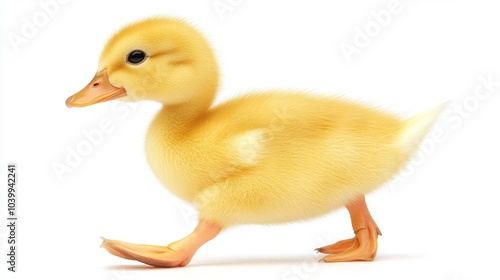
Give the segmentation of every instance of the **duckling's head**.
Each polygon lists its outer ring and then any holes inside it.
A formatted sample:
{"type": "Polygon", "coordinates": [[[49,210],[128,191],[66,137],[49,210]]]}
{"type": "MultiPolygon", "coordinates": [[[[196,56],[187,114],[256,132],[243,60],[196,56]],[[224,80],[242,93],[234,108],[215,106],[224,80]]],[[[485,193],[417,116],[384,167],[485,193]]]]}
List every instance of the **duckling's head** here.
{"type": "Polygon", "coordinates": [[[90,83],[79,92],[69,97],[66,101],[67,107],[82,107],[119,98],[125,101],[150,100],[156,101],[166,105],[192,104],[198,107],[208,108],[212,102],[218,85],[218,73],[216,61],[210,47],[201,34],[189,25],[182,21],[170,18],[151,18],[128,25],[116,33],[105,46],[101,55],[97,73],[90,83]]]}

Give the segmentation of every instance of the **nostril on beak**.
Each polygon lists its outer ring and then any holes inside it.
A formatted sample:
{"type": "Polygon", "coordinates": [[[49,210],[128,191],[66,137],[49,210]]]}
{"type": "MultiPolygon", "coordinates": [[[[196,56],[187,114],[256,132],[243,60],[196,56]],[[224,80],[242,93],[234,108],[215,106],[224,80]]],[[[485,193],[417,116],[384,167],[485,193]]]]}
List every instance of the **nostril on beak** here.
{"type": "Polygon", "coordinates": [[[95,87],[99,87],[100,85],[100,83],[99,82],[95,82],[93,85],[94,89],[95,87]]]}

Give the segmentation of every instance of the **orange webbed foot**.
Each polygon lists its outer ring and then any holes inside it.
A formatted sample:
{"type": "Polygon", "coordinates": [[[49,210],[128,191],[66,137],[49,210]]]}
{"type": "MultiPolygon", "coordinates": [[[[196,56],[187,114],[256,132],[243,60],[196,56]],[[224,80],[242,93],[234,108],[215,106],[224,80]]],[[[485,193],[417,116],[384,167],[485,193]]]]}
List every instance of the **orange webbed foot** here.
{"type": "Polygon", "coordinates": [[[157,267],[173,267],[184,266],[188,264],[192,257],[193,256],[186,253],[179,253],[166,246],[160,246],[128,243],[116,240],[105,239],[102,244],[101,247],[105,248],[110,253],[119,257],[131,260],[136,260],[149,265],[157,267]]]}
{"type": "Polygon", "coordinates": [[[378,236],[382,234],[373,220],[367,208],[364,198],[364,197],[348,205],[347,208],[349,211],[355,233],[355,237],[350,239],[343,240],[336,243],[315,249],[320,253],[329,254],[320,260],[324,262],[336,262],[359,261],[370,261],[375,258],[377,251],[377,242],[378,236]]]}
{"type": "Polygon", "coordinates": [[[161,246],[129,243],[116,240],[112,240],[103,238],[102,247],[112,254],[119,257],[130,260],[135,260],[152,266],[169,268],[186,266],[191,260],[196,251],[205,243],[215,237],[221,231],[221,227],[212,223],[201,221],[194,231],[186,237],[167,246],[161,246]]]}

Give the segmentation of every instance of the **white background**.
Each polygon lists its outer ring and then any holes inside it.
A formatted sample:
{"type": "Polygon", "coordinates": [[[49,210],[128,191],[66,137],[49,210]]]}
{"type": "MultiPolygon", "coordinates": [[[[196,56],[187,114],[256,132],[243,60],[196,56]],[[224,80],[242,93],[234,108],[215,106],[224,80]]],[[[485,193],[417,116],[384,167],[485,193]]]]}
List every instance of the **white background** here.
{"type": "Polygon", "coordinates": [[[374,20],[372,13],[387,9],[388,1],[99,1],[67,1],[43,21],[41,4],[50,0],[34,1],[2,1],[1,10],[1,185],[1,279],[34,279],[50,277],[56,279],[190,279],[196,277],[231,279],[411,279],[497,279],[500,245],[498,222],[499,159],[500,87],[496,86],[490,96],[479,101],[474,95],[475,89],[481,86],[480,77],[500,81],[499,5],[494,1],[400,1],[401,10],[348,61],[340,48],[342,42],[355,46],[356,27],[362,30],[374,20]],[[318,264],[313,248],[353,236],[347,212],[343,209],[315,220],[278,226],[242,226],[228,230],[201,248],[188,267],[176,269],[152,269],[139,263],[115,258],[99,247],[100,236],[132,242],[165,245],[188,234],[197,222],[192,208],[166,191],[149,170],[143,152],[144,133],[159,104],[143,102],[134,107],[118,102],[105,103],[81,109],[65,107],[64,100],[85,85],[94,76],[100,51],[109,36],[125,24],[152,15],[164,15],[187,19],[205,34],[212,44],[219,58],[222,77],[219,101],[253,89],[280,88],[303,89],[319,93],[338,94],[410,115],[450,99],[452,108],[466,104],[466,117],[449,110],[447,119],[438,124],[445,138],[426,154],[395,182],[368,196],[369,207],[384,235],[380,237],[378,257],[375,262],[318,264]],[[18,273],[8,273],[5,260],[7,231],[5,225],[6,165],[10,162],[18,163],[18,273]],[[82,161],[59,179],[53,169],[55,162],[65,164],[69,149],[74,149],[86,139],[82,131],[97,129],[103,119],[110,119],[113,127],[82,161]],[[11,41],[14,34],[21,37],[27,21],[38,21],[37,30],[16,47],[11,41]],[[220,16],[213,3],[230,3],[232,8],[220,16]]]}

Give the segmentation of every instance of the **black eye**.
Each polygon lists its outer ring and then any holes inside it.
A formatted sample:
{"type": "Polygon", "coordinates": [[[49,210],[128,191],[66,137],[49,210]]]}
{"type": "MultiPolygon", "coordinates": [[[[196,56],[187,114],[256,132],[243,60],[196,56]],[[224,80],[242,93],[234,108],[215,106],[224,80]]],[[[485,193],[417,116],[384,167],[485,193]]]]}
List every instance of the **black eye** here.
{"type": "Polygon", "coordinates": [[[142,62],[146,57],[146,53],[141,50],[133,50],[132,53],[131,51],[127,57],[127,61],[132,64],[138,64],[142,62]]]}

